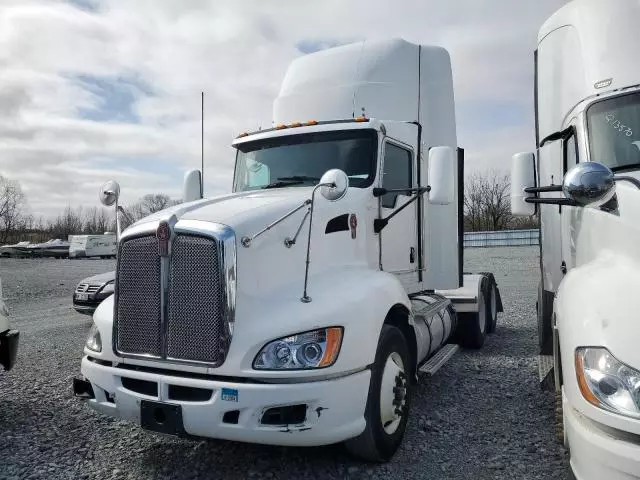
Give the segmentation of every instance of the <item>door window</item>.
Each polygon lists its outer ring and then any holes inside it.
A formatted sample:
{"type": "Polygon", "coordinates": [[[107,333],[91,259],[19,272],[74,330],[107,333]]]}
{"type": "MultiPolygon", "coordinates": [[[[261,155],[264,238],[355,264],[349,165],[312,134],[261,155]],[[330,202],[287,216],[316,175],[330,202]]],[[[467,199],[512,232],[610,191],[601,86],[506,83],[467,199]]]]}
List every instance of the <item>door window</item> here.
{"type": "MultiPolygon", "coordinates": [[[[384,157],[382,187],[387,189],[412,188],[412,155],[410,151],[396,145],[390,143],[386,143],[384,157]]],[[[382,205],[385,208],[396,208],[398,193],[388,193],[381,197],[382,205]]]]}

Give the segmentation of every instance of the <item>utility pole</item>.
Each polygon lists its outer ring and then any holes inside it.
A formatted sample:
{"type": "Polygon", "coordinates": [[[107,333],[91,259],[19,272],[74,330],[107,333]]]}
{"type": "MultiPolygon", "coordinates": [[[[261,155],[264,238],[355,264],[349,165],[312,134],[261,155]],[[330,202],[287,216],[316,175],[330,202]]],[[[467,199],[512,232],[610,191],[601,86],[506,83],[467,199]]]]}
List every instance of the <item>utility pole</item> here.
{"type": "Polygon", "coordinates": [[[204,146],[204,90],[201,93],[201,190],[200,194],[202,199],[204,197],[203,192],[204,194],[204,150],[203,152],[204,146]]]}

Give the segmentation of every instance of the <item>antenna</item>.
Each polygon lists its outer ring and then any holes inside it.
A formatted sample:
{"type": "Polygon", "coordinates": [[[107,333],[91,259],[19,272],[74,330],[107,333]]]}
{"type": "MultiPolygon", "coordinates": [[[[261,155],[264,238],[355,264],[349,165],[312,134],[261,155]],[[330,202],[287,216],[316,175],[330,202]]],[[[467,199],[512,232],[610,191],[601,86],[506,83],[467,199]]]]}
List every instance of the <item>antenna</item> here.
{"type": "Polygon", "coordinates": [[[203,152],[204,146],[204,90],[201,93],[201,183],[201,198],[203,198],[204,182],[204,150],[203,152]]]}

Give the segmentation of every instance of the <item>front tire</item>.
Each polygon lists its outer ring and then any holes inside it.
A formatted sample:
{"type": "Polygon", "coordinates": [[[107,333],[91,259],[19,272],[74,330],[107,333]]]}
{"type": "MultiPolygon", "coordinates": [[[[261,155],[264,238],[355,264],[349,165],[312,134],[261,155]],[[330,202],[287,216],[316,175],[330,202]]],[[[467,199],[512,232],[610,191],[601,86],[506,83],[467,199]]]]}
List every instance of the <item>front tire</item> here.
{"type": "Polygon", "coordinates": [[[402,442],[406,428],[412,391],[412,384],[410,380],[411,364],[411,357],[405,337],[397,327],[384,324],[380,335],[374,363],[371,370],[371,379],[365,413],[366,428],[358,437],[346,441],[344,445],[350,454],[365,461],[382,463],[390,460],[402,442]]]}

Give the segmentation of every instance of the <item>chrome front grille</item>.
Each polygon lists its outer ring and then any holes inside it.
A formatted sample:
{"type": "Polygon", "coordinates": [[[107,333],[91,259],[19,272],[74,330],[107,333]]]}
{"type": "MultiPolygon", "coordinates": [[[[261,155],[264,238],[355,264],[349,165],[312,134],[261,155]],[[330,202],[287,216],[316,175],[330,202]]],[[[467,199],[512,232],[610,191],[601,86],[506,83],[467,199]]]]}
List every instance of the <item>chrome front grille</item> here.
{"type": "Polygon", "coordinates": [[[230,229],[221,226],[212,233],[182,229],[174,231],[168,256],[160,256],[155,232],[145,232],[140,236],[127,235],[120,241],[115,295],[114,348],[117,354],[125,356],[153,358],[171,361],[218,366],[224,361],[230,342],[234,316],[235,288],[235,237],[230,229]]]}
{"type": "Polygon", "coordinates": [[[161,293],[162,289],[161,268],[161,258],[158,254],[157,243],[155,236],[145,236],[130,239],[121,243],[117,266],[117,291],[114,326],[117,332],[116,345],[117,351],[126,354],[135,354],[156,357],[160,357],[162,353],[162,314],[161,293]]]}
{"type": "Polygon", "coordinates": [[[101,285],[93,284],[82,283],[78,285],[76,289],[76,293],[96,293],[99,289],[101,285]]]}
{"type": "Polygon", "coordinates": [[[167,356],[171,359],[183,359],[211,363],[218,363],[220,359],[220,344],[224,339],[222,310],[224,302],[217,244],[214,240],[193,236],[179,235],[173,243],[170,263],[167,338],[167,356]]]}

